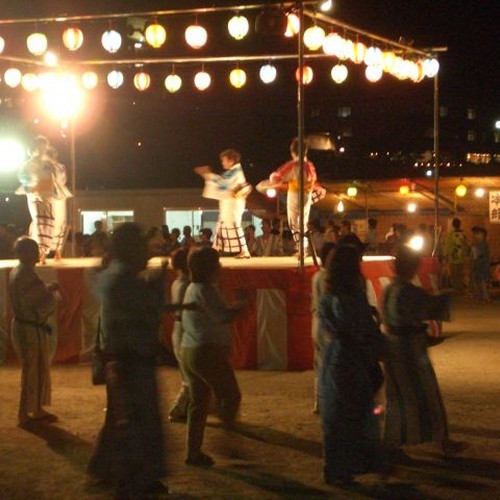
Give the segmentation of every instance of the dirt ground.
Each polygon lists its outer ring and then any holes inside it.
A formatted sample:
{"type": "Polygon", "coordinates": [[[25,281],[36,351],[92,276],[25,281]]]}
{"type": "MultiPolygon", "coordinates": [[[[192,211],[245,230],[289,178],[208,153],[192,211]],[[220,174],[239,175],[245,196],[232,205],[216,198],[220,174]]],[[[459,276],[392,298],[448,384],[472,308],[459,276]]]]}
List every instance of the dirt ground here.
{"type": "MultiPolygon", "coordinates": [[[[499,400],[500,364],[497,359],[500,348],[500,301],[498,297],[492,304],[480,305],[465,299],[455,302],[453,309],[453,321],[445,326],[446,341],[430,350],[447,407],[452,437],[469,443],[470,447],[456,458],[444,460],[426,446],[407,450],[407,458],[395,464],[389,476],[372,475],[358,476],[358,485],[349,489],[333,488],[324,484],[322,477],[322,455],[319,419],[312,412],[313,372],[281,372],[241,371],[237,373],[243,395],[241,432],[228,438],[212,418],[206,431],[205,448],[216,460],[216,466],[206,471],[183,464],[184,424],[165,424],[169,469],[167,480],[174,499],[307,499],[311,498],[450,499],[500,499],[500,405],[499,400]]],[[[60,418],[59,422],[25,431],[15,426],[19,388],[19,369],[15,366],[0,366],[0,499],[112,499],[112,492],[93,492],[86,484],[85,468],[94,438],[103,421],[105,402],[104,388],[90,385],[90,366],[53,366],[53,410],[60,418]]],[[[163,409],[167,408],[180,383],[176,369],[161,367],[158,374],[161,383],[163,409]]]]}

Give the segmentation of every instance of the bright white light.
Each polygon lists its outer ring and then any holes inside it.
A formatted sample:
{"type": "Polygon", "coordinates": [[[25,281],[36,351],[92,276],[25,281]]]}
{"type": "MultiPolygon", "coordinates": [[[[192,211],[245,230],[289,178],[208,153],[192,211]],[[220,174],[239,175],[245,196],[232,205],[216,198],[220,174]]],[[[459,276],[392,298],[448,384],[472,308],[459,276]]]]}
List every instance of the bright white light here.
{"type": "Polygon", "coordinates": [[[476,188],[475,193],[474,193],[476,197],[481,198],[485,195],[485,189],[483,188],[476,188]]]}
{"type": "Polygon", "coordinates": [[[276,79],[277,73],[276,67],[270,64],[267,64],[260,67],[259,76],[262,82],[267,84],[271,83],[276,79]]]}
{"type": "Polygon", "coordinates": [[[342,201],[343,200],[340,200],[337,205],[337,212],[342,213],[340,212],[344,212],[344,205],[342,201]]]}
{"type": "Polygon", "coordinates": [[[277,194],[277,190],[273,188],[271,188],[266,191],[266,196],[270,198],[275,198],[277,194]]]}
{"type": "Polygon", "coordinates": [[[424,245],[424,239],[421,235],[417,235],[415,236],[414,236],[408,241],[407,246],[411,248],[416,251],[421,251],[424,245]]]}
{"type": "Polygon", "coordinates": [[[327,12],[331,9],[333,5],[333,1],[331,0],[323,0],[322,2],[321,0],[319,7],[322,12],[327,12]]]}
{"type": "Polygon", "coordinates": [[[54,67],[58,65],[58,58],[56,54],[52,52],[48,51],[49,52],[46,52],[43,58],[45,64],[49,66],[54,67]]]}
{"type": "Polygon", "coordinates": [[[7,173],[16,171],[26,158],[26,151],[22,144],[13,139],[0,139],[0,172],[7,173]]]}
{"type": "Polygon", "coordinates": [[[84,95],[76,77],[70,74],[64,73],[53,75],[51,85],[43,88],[42,100],[45,107],[52,116],[60,120],[73,118],[79,113],[83,105],[84,95]]]}
{"type": "Polygon", "coordinates": [[[407,207],[407,211],[410,213],[415,213],[417,209],[417,205],[414,203],[409,203],[407,207]]]}
{"type": "Polygon", "coordinates": [[[495,123],[495,128],[498,130],[500,130],[500,120],[497,120],[495,123]]]}
{"type": "Polygon", "coordinates": [[[425,175],[428,177],[432,177],[432,171],[431,169],[427,169],[425,175]]]}

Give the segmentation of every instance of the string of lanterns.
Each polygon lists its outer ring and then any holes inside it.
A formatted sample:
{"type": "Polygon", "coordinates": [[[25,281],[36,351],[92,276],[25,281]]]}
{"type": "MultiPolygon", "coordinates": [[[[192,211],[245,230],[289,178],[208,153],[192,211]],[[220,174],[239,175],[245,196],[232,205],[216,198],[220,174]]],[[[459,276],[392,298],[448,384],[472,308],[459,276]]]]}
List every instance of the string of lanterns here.
{"type": "MultiPolygon", "coordinates": [[[[315,23],[304,31],[304,45],[312,52],[322,50],[325,56],[333,56],[340,60],[331,70],[331,78],[337,84],[343,83],[348,77],[349,71],[344,62],[350,61],[356,64],[366,64],[365,75],[369,82],[378,82],[385,72],[401,80],[408,79],[414,82],[421,82],[425,77],[432,78],[439,72],[439,63],[437,59],[420,57],[416,60],[410,59],[393,50],[383,50],[372,43],[368,46],[359,40],[354,41],[333,31],[327,34],[324,29],[315,23]]],[[[208,38],[208,31],[197,21],[185,28],[185,41],[191,48],[198,50],[206,45],[208,38]]],[[[156,20],[148,24],[144,32],[144,40],[155,49],[160,49],[167,41],[167,29],[156,20]]],[[[233,16],[227,24],[228,33],[236,40],[242,40],[248,35],[250,26],[248,19],[239,13],[233,16]]],[[[62,41],[67,50],[74,52],[80,49],[84,42],[84,34],[78,26],[70,26],[62,32],[62,41]]],[[[122,35],[110,25],[101,37],[102,47],[110,54],[118,53],[122,45],[122,35]]],[[[37,57],[46,54],[48,47],[47,35],[38,31],[28,36],[26,42],[29,52],[37,57]]],[[[4,80],[8,86],[15,87],[20,84],[27,90],[35,88],[35,80],[30,72],[23,85],[23,78],[9,70],[9,77],[4,80]]],[[[287,14],[286,37],[296,36],[300,28],[300,21],[296,14],[292,12],[287,14]]],[[[259,76],[264,83],[271,83],[277,78],[277,69],[269,63],[260,68],[259,76]]],[[[237,68],[230,73],[230,83],[237,88],[243,87],[247,80],[244,70],[237,68]]],[[[180,89],[182,81],[172,75],[165,84],[168,90],[174,93],[180,89]]],[[[108,76],[108,84],[113,88],[119,88],[124,82],[113,70],[108,76]]],[[[134,85],[140,90],[149,88],[150,80],[144,76],[134,78],[134,85]]],[[[304,85],[311,83],[314,75],[311,66],[304,66],[302,73],[304,85]]],[[[206,89],[210,84],[210,77],[209,73],[195,79],[202,83],[196,86],[200,89],[206,89]]],[[[5,47],[5,41],[0,35],[0,55],[5,47]]],[[[298,81],[300,71],[298,69],[295,75],[298,81]]],[[[95,78],[87,83],[90,88],[95,78]]]]}

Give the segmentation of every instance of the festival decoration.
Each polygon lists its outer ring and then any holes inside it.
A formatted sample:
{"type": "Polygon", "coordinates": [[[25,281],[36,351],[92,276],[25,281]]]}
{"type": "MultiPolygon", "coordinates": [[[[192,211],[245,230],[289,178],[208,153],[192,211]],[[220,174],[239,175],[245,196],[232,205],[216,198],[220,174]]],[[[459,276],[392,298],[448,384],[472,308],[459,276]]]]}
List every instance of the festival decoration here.
{"type": "Polygon", "coordinates": [[[109,86],[113,89],[117,89],[122,86],[122,85],[124,81],[124,76],[122,72],[117,70],[112,70],[114,71],[109,72],[107,76],[107,82],[109,86]]]}
{"type": "Polygon", "coordinates": [[[475,197],[480,198],[484,197],[485,193],[485,189],[480,187],[478,188],[476,188],[474,192],[475,197]]]}
{"type": "Polygon", "coordinates": [[[259,71],[259,76],[262,82],[266,84],[268,84],[274,82],[276,78],[277,74],[277,72],[276,67],[269,63],[268,64],[261,66],[261,67],[259,71]]]}
{"type": "Polygon", "coordinates": [[[288,13],[287,16],[287,25],[285,33],[284,32],[285,37],[291,38],[292,37],[298,34],[298,33],[300,29],[300,22],[299,18],[296,14],[292,13],[288,13]]]}
{"type": "Polygon", "coordinates": [[[135,74],[133,82],[134,82],[134,86],[140,91],[144,91],[149,88],[151,81],[150,75],[143,71],[141,71],[135,74]]]}
{"type": "Polygon", "coordinates": [[[359,64],[363,62],[365,58],[367,51],[366,45],[364,43],[360,42],[355,42],[357,43],[354,43],[352,52],[350,54],[350,58],[354,63],[359,64]]]}
{"type": "Polygon", "coordinates": [[[347,195],[352,198],[357,196],[358,190],[356,186],[351,185],[351,186],[348,187],[346,193],[347,191],[347,195]]]}
{"type": "Polygon", "coordinates": [[[234,87],[239,89],[245,85],[247,79],[245,71],[239,68],[234,68],[230,73],[230,77],[229,75],[230,82],[234,87]]]}
{"type": "Polygon", "coordinates": [[[370,65],[366,67],[365,71],[365,75],[368,81],[372,82],[372,83],[376,82],[380,80],[383,74],[383,70],[381,66],[377,65],[370,65]]]}
{"type": "Polygon", "coordinates": [[[79,49],[82,45],[84,40],[83,32],[77,27],[71,27],[64,30],[62,37],[63,43],[66,48],[71,51],[75,51],[79,49]]]}
{"type": "Polygon", "coordinates": [[[181,88],[182,84],[182,80],[180,76],[176,74],[175,74],[172,69],[172,73],[165,78],[164,84],[167,91],[171,93],[175,93],[181,88]]]}
{"type": "Polygon", "coordinates": [[[102,45],[105,50],[110,53],[116,53],[120,48],[122,43],[122,39],[121,34],[111,28],[103,33],[101,40],[102,45]]]}
{"type": "Polygon", "coordinates": [[[202,47],[206,44],[208,36],[207,32],[205,28],[197,24],[189,26],[185,31],[185,39],[188,45],[195,49],[198,49],[202,47]]]}
{"type": "Polygon", "coordinates": [[[241,15],[237,14],[230,19],[227,26],[229,34],[236,40],[241,40],[248,34],[249,28],[249,23],[246,17],[241,15]]]}
{"type": "Polygon", "coordinates": [[[155,21],[154,23],[148,25],[145,31],[144,35],[147,43],[154,48],[159,48],[164,45],[167,36],[165,28],[162,25],[155,21]]]}
{"type": "Polygon", "coordinates": [[[22,74],[20,70],[16,68],[10,68],[5,71],[4,76],[4,81],[6,85],[12,88],[16,88],[21,82],[22,80],[22,74]]]}
{"type": "Polygon", "coordinates": [[[5,47],[5,41],[0,35],[0,54],[2,53],[5,47]]]}
{"type": "Polygon", "coordinates": [[[308,49],[312,50],[316,50],[322,47],[323,41],[325,37],[325,31],[319,26],[315,25],[305,30],[303,38],[304,44],[308,49]]]}
{"type": "Polygon", "coordinates": [[[98,74],[93,71],[86,71],[82,76],[82,83],[83,87],[87,90],[90,90],[95,89],[98,83],[98,74]]]}
{"type": "Polygon", "coordinates": [[[395,65],[396,61],[396,56],[394,52],[390,51],[387,51],[382,53],[383,59],[383,70],[386,72],[392,73],[392,71],[395,65]]]}
{"type": "Polygon", "coordinates": [[[432,78],[436,76],[439,70],[439,63],[437,59],[433,58],[429,58],[425,60],[424,59],[423,66],[425,74],[428,78],[432,78]]]}
{"type": "Polygon", "coordinates": [[[455,188],[455,192],[456,196],[460,197],[464,197],[467,193],[467,188],[464,184],[460,184],[455,188]]]}
{"type": "Polygon", "coordinates": [[[210,86],[211,82],[211,78],[209,74],[202,69],[202,70],[195,75],[194,82],[195,85],[198,90],[203,91],[207,89],[210,86]]]}
{"type": "MultiPolygon", "coordinates": [[[[311,83],[313,79],[313,71],[311,67],[307,66],[303,66],[302,81],[304,85],[307,85],[311,83]]],[[[300,77],[300,68],[297,68],[296,72],[295,73],[296,80],[299,81],[300,77]]]]}
{"type": "Polygon", "coordinates": [[[364,60],[365,64],[368,66],[372,65],[383,66],[384,60],[383,54],[381,50],[377,47],[370,46],[366,51],[365,57],[364,60]]]}
{"type": "Polygon", "coordinates": [[[43,33],[38,32],[30,34],[27,38],[27,47],[30,53],[36,56],[40,56],[46,52],[48,45],[47,36],[43,33]]]}
{"type": "Polygon", "coordinates": [[[331,73],[331,77],[334,82],[338,84],[339,84],[343,83],[346,79],[348,75],[348,71],[347,67],[343,64],[337,64],[332,68],[331,73]]]}
{"type": "Polygon", "coordinates": [[[28,92],[32,92],[38,89],[39,88],[39,84],[38,77],[36,74],[32,73],[27,73],[22,76],[21,84],[24,90],[28,92]]]}

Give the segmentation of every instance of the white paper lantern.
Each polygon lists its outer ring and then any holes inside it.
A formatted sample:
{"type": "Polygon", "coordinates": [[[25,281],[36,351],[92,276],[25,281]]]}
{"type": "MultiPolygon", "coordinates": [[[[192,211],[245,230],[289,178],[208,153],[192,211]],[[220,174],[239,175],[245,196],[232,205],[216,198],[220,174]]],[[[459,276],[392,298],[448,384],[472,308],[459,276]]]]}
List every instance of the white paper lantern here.
{"type": "Polygon", "coordinates": [[[114,89],[117,89],[122,86],[122,85],[124,81],[124,76],[122,72],[117,70],[112,70],[114,71],[109,72],[107,76],[107,82],[110,87],[114,89]]]}
{"type": "Polygon", "coordinates": [[[292,37],[298,34],[298,33],[300,29],[300,20],[299,18],[296,14],[292,13],[288,13],[287,16],[287,25],[285,33],[284,32],[285,37],[291,38],[292,37]]]}
{"type": "Polygon", "coordinates": [[[5,41],[0,35],[0,54],[2,53],[5,47],[5,41]]]}
{"type": "Polygon", "coordinates": [[[32,73],[27,73],[22,76],[21,86],[22,84],[23,89],[27,91],[28,92],[32,92],[38,89],[39,87],[39,82],[38,77],[36,74],[32,73]]]}
{"type": "Polygon", "coordinates": [[[246,17],[239,15],[235,15],[229,20],[228,25],[228,29],[229,33],[234,39],[239,40],[243,39],[248,33],[249,29],[249,23],[246,17]]]}
{"type": "Polygon", "coordinates": [[[27,38],[27,47],[30,53],[36,56],[39,56],[45,53],[47,49],[48,43],[46,35],[42,33],[31,33],[27,38]]]}
{"type": "Polygon", "coordinates": [[[439,63],[437,59],[433,58],[429,58],[425,60],[424,59],[423,66],[425,74],[428,78],[432,78],[436,76],[439,70],[439,63]]]}
{"type": "Polygon", "coordinates": [[[367,49],[364,61],[367,66],[374,65],[382,66],[384,60],[382,51],[378,47],[374,47],[372,46],[367,49]]]}
{"type": "Polygon", "coordinates": [[[175,93],[181,88],[182,84],[182,80],[180,76],[174,73],[172,73],[165,78],[164,84],[167,91],[171,93],[175,93]]]}
{"type": "Polygon", "coordinates": [[[270,64],[262,65],[259,71],[259,76],[262,82],[266,84],[268,84],[274,82],[276,78],[277,74],[277,72],[276,67],[270,64]]]}
{"type": "Polygon", "coordinates": [[[366,45],[361,42],[357,42],[353,44],[353,49],[350,55],[350,58],[354,63],[359,64],[363,62],[365,58],[367,51],[366,45]]]}
{"type": "Polygon", "coordinates": [[[195,75],[194,82],[195,85],[198,90],[203,91],[207,89],[210,86],[211,82],[211,78],[209,74],[203,70],[202,70],[195,75]]]}
{"type": "Polygon", "coordinates": [[[245,85],[247,79],[246,72],[243,70],[239,68],[234,68],[230,73],[230,77],[229,75],[230,82],[234,87],[239,89],[245,85]]]}
{"type": "Polygon", "coordinates": [[[338,84],[339,84],[343,83],[346,79],[348,75],[348,71],[347,67],[343,64],[337,64],[332,68],[331,73],[331,77],[334,82],[338,84]]]}
{"type": "Polygon", "coordinates": [[[370,65],[366,67],[365,71],[365,75],[368,81],[372,82],[376,82],[380,80],[381,79],[383,74],[383,70],[381,66],[377,65],[370,65]]]}
{"type": "Polygon", "coordinates": [[[97,86],[98,82],[98,74],[93,71],[86,71],[82,76],[82,84],[85,89],[89,90],[93,90],[97,86]]]}
{"type": "Polygon", "coordinates": [[[101,40],[102,45],[104,49],[110,53],[116,53],[120,49],[122,42],[122,38],[119,32],[112,29],[109,29],[103,33],[101,40]]]}
{"type": "Polygon", "coordinates": [[[208,36],[207,32],[205,28],[199,25],[191,25],[186,29],[185,34],[185,39],[188,44],[194,49],[198,49],[202,47],[206,44],[208,36]]]}
{"type": "Polygon", "coordinates": [[[305,30],[304,35],[304,45],[311,50],[316,50],[322,47],[323,41],[325,37],[325,31],[319,26],[315,25],[305,30]]]}
{"type": "Polygon", "coordinates": [[[22,74],[20,70],[16,68],[10,68],[5,71],[4,76],[4,81],[6,85],[12,88],[16,88],[21,82],[22,80],[22,74]]]}

